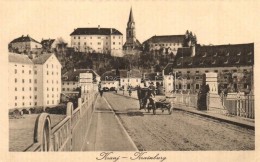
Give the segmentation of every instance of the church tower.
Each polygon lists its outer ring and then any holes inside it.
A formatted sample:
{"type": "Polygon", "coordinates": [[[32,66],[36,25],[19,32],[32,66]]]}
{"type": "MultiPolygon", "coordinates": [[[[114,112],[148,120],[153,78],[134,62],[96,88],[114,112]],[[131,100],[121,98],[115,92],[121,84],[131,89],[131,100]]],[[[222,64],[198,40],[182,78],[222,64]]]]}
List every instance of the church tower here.
{"type": "Polygon", "coordinates": [[[127,50],[137,49],[141,47],[141,46],[140,42],[136,39],[135,24],[134,18],[133,15],[132,8],[131,6],[129,17],[127,24],[126,33],[126,41],[124,45],[124,49],[127,50]]]}

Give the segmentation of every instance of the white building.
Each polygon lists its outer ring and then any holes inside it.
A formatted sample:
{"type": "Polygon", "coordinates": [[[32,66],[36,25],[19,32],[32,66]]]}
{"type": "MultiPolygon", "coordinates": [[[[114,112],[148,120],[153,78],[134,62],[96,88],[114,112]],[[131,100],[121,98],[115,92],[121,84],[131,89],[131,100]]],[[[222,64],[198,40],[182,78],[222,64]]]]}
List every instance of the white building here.
{"type": "Polygon", "coordinates": [[[22,35],[22,36],[17,38],[13,40],[9,43],[9,52],[21,53],[25,53],[32,52],[41,48],[42,46],[39,42],[32,38],[28,35],[26,36],[22,35]]]}
{"type": "Polygon", "coordinates": [[[69,93],[77,90],[77,88],[81,87],[80,80],[80,74],[88,73],[92,74],[93,78],[91,85],[95,87],[95,85],[96,85],[100,82],[101,78],[100,77],[94,70],[90,69],[75,69],[67,72],[62,75],[62,92],[65,93],[69,93]]]}
{"type": "Polygon", "coordinates": [[[18,108],[26,108],[42,106],[45,107],[51,107],[56,105],[60,103],[61,83],[61,65],[60,63],[54,54],[43,54],[38,57],[33,59],[29,59],[27,55],[25,55],[10,53],[9,56],[9,78],[8,76],[9,84],[9,109],[18,108]]]}
{"type": "Polygon", "coordinates": [[[111,55],[116,56],[122,56],[123,40],[123,34],[119,31],[117,29],[111,28],[100,28],[100,26],[97,28],[78,28],[76,29],[70,34],[71,38],[71,46],[75,49],[80,52],[95,53],[102,53],[107,54],[111,53],[111,55]]]}
{"type": "Polygon", "coordinates": [[[129,71],[125,70],[120,70],[120,87],[128,88],[126,87],[130,86],[133,87],[140,86],[141,82],[142,75],[141,74],[140,70],[138,70],[134,69],[129,71]]]}

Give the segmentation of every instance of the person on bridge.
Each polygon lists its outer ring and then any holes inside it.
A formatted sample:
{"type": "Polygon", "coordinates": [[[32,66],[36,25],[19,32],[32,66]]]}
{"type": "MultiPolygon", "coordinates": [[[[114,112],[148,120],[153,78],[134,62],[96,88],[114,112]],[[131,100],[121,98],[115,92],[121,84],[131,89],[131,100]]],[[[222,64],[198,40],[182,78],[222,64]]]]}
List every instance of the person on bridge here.
{"type": "Polygon", "coordinates": [[[147,108],[150,103],[154,108],[155,104],[155,95],[156,95],[155,91],[155,87],[153,83],[154,82],[150,82],[150,84],[148,88],[148,93],[147,97],[149,101],[148,103],[147,101],[147,106],[146,106],[147,108]]]}

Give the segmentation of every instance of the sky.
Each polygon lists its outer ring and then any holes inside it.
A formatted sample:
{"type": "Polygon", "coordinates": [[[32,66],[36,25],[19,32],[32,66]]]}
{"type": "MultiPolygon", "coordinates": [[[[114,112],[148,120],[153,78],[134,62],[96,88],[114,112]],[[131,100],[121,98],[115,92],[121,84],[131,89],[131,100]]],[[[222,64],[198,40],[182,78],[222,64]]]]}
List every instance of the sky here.
{"type": "Polygon", "coordinates": [[[207,45],[210,44],[234,44],[255,42],[255,33],[258,29],[259,20],[258,15],[259,1],[195,1],[183,0],[185,1],[140,1],[112,0],[88,1],[80,0],[71,1],[67,0],[63,1],[50,1],[30,0],[20,1],[13,0],[9,1],[1,1],[0,20],[2,41],[7,43],[20,36],[29,34],[33,38],[39,41],[43,38],[56,38],[61,37],[70,44],[70,34],[75,28],[82,27],[97,27],[99,24],[101,27],[115,28],[122,32],[125,40],[125,36],[126,27],[131,6],[132,7],[136,26],[136,36],[140,43],[155,35],[174,35],[183,34],[188,30],[196,34],[199,43],[207,45]]]}

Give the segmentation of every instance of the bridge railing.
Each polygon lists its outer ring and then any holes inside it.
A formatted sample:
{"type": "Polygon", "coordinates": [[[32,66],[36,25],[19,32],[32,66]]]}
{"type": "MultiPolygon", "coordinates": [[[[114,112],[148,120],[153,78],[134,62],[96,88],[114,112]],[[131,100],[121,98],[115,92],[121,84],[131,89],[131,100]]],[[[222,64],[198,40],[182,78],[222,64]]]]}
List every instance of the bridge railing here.
{"type": "Polygon", "coordinates": [[[197,108],[197,103],[198,97],[197,99],[197,94],[181,94],[175,93],[177,94],[173,94],[169,95],[174,98],[170,99],[172,100],[173,104],[178,105],[186,106],[191,107],[197,108]]]}
{"type": "Polygon", "coordinates": [[[50,117],[48,113],[41,113],[37,118],[35,123],[34,134],[34,143],[24,151],[32,152],[39,151],[78,151],[82,149],[84,142],[85,137],[90,126],[90,122],[92,114],[94,110],[94,104],[97,97],[97,93],[88,94],[83,97],[85,98],[78,98],[78,107],[75,109],[73,109],[73,105],[71,102],[67,103],[66,116],[65,118],[52,128],[51,127],[51,122],[50,117]]]}

